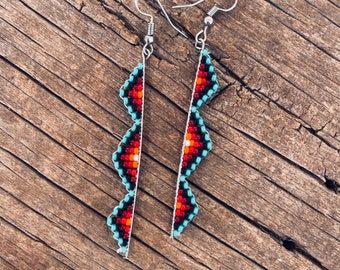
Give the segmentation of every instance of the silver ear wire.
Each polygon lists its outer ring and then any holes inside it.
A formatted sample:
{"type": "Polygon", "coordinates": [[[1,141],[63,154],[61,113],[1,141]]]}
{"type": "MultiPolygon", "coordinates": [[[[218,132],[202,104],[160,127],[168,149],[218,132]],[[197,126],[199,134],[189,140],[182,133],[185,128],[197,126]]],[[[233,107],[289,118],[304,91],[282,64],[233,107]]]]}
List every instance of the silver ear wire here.
{"type": "MultiPolygon", "coordinates": [[[[208,11],[207,15],[211,17],[213,17],[218,11],[227,12],[228,12],[232,10],[237,6],[238,0],[235,0],[234,4],[231,7],[227,8],[222,8],[215,5],[208,11]]],[[[177,8],[181,8],[192,7],[197,5],[205,1],[203,0],[199,0],[195,2],[190,4],[182,5],[178,5],[171,7],[175,9],[177,8]]]]}
{"type": "MultiPolygon", "coordinates": [[[[208,27],[213,24],[214,20],[213,21],[213,17],[218,11],[227,12],[228,12],[232,10],[237,6],[238,0],[235,0],[234,4],[231,7],[227,8],[222,8],[215,5],[207,12],[207,16],[204,19],[204,29],[197,33],[195,40],[195,48],[200,49],[204,48],[207,35],[208,27]]],[[[171,7],[175,9],[178,8],[182,8],[193,7],[205,1],[203,0],[198,0],[196,2],[184,5],[178,5],[171,7]]]]}
{"type": "Polygon", "coordinates": [[[156,0],[156,1],[160,7],[164,15],[169,23],[174,29],[185,37],[188,38],[188,36],[182,31],[174,25],[165,9],[161,3],[160,0],[156,0]]]}
{"type": "Polygon", "coordinates": [[[147,59],[151,56],[154,50],[153,46],[154,38],[154,17],[150,14],[143,11],[139,8],[138,0],[134,0],[135,6],[139,13],[145,16],[150,18],[149,22],[148,23],[148,29],[147,34],[144,38],[145,42],[145,44],[143,48],[143,57],[145,57],[147,59]]]}
{"type": "MultiPolygon", "coordinates": [[[[152,45],[154,41],[154,27],[155,29],[154,22],[154,17],[150,14],[143,11],[139,8],[138,0],[134,0],[135,6],[139,13],[145,16],[150,18],[150,19],[148,23],[148,30],[147,34],[144,39],[145,39],[145,44],[143,50],[144,55],[145,53],[146,58],[149,58],[153,52],[153,45],[152,45]]],[[[187,38],[187,35],[182,31],[174,25],[165,9],[160,1],[161,0],[156,0],[156,1],[160,7],[165,17],[169,23],[174,29],[185,37],[187,38]]]]}

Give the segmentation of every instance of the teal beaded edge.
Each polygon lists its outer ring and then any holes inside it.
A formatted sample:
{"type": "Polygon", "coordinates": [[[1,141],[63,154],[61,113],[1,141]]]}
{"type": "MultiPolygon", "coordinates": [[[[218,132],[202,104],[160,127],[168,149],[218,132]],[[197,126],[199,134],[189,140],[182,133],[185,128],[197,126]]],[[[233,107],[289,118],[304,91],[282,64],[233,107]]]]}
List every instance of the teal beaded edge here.
{"type": "MultiPolygon", "coordinates": [[[[202,52],[202,56],[208,57],[205,64],[209,65],[209,72],[212,76],[211,79],[213,84],[204,96],[197,101],[197,106],[191,106],[189,114],[193,114],[199,126],[203,136],[204,136],[204,140],[207,145],[207,149],[202,151],[201,155],[197,156],[195,161],[190,168],[186,170],[184,175],[181,173],[179,181],[183,182],[183,186],[191,200],[192,205],[194,205],[193,212],[184,220],[182,225],[177,228],[179,229],[173,229],[172,234],[173,237],[178,237],[184,230],[199,212],[199,208],[196,201],[195,197],[188,183],[187,179],[196,169],[201,162],[208,154],[212,148],[212,141],[206,128],[204,121],[199,112],[199,110],[212,96],[218,92],[219,88],[219,84],[217,80],[217,77],[214,66],[212,64],[211,58],[208,50],[204,49],[202,52]]],[[[201,63],[201,60],[198,65],[198,67],[201,63]]],[[[192,99],[191,104],[194,103],[192,99]]]]}
{"type": "Polygon", "coordinates": [[[127,97],[124,94],[128,87],[131,82],[133,82],[139,71],[143,69],[143,64],[139,63],[134,69],[119,91],[119,95],[121,98],[131,117],[134,122],[131,128],[126,132],[117,149],[112,155],[112,159],[114,166],[118,173],[125,187],[128,192],[107,218],[107,226],[109,226],[113,234],[113,238],[117,241],[119,248],[117,251],[119,253],[126,254],[128,251],[128,247],[122,245],[123,243],[123,238],[119,236],[119,232],[116,225],[113,224],[112,217],[117,215],[118,211],[124,208],[125,204],[132,198],[134,198],[137,186],[132,191],[129,183],[126,178],[123,174],[123,170],[120,166],[118,160],[118,154],[122,152],[122,147],[130,138],[133,133],[137,128],[141,126],[141,120],[138,116],[134,110],[132,106],[128,105],[129,101],[127,97]]]}

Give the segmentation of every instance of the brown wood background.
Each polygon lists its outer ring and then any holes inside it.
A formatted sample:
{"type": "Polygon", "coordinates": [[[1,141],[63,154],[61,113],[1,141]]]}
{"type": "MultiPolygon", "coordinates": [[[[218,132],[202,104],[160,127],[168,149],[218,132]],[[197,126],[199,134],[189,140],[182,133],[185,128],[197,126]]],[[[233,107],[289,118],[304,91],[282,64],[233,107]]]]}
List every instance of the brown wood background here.
{"type": "Polygon", "coordinates": [[[179,154],[197,59],[192,37],[201,29],[203,15],[214,1],[209,1],[193,9],[182,11],[170,10],[171,4],[183,1],[164,1],[173,18],[190,36],[190,40],[178,35],[159,14],[159,7],[150,1],[141,7],[156,15],[156,36],[155,53],[147,64],[145,132],[140,184],[130,257],[127,261],[114,252],[116,245],[104,221],[125,192],[111,161],[111,155],[131,122],[117,91],[139,60],[146,26],[146,18],[139,15],[131,1],[99,0],[1,0],[0,5],[0,244],[0,269],[308,269],[340,269],[340,204],[338,196],[340,176],[340,109],[339,44],[340,2],[336,0],[241,0],[237,8],[229,14],[219,14],[208,40],[222,87],[220,92],[202,111],[214,144],[213,150],[189,180],[202,211],[179,240],[170,240],[169,235],[179,154]]]}

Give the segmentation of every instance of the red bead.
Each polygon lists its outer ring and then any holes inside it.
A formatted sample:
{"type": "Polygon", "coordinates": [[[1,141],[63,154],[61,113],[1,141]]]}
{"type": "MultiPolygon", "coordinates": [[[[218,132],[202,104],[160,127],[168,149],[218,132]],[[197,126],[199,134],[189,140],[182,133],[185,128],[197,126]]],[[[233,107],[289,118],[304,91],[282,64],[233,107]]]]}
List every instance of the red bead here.
{"type": "Polygon", "coordinates": [[[185,162],[189,160],[189,155],[185,155],[187,154],[183,155],[183,161],[185,162]]]}
{"type": "Polygon", "coordinates": [[[139,147],[140,143],[139,145],[139,141],[134,141],[133,144],[134,147],[139,147]]]}

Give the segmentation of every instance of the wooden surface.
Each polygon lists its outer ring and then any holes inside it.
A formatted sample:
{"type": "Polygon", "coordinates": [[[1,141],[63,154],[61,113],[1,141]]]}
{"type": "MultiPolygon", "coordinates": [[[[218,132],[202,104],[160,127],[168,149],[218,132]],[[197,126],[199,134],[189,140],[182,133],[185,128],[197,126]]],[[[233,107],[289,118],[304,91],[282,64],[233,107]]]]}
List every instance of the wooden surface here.
{"type": "Polygon", "coordinates": [[[198,7],[183,11],[171,11],[172,16],[191,38],[186,39],[176,33],[159,14],[159,8],[150,1],[141,5],[156,16],[156,36],[155,52],[147,64],[145,131],[140,184],[130,257],[127,261],[114,252],[116,246],[104,220],[125,193],[111,162],[111,155],[131,122],[117,91],[139,60],[146,28],[146,19],[138,14],[131,1],[97,0],[2,0],[0,4],[0,185],[0,269],[308,269],[340,269],[340,209],[339,204],[340,159],[339,22],[339,0],[241,0],[238,7],[229,14],[219,14],[208,41],[222,88],[220,92],[202,111],[214,144],[213,151],[189,179],[201,209],[199,216],[177,241],[169,238],[177,168],[197,58],[193,45],[193,37],[200,29],[204,15],[214,1],[207,1],[198,7]]]}

